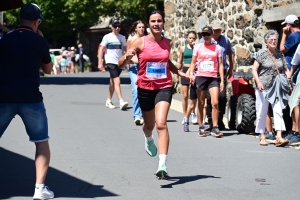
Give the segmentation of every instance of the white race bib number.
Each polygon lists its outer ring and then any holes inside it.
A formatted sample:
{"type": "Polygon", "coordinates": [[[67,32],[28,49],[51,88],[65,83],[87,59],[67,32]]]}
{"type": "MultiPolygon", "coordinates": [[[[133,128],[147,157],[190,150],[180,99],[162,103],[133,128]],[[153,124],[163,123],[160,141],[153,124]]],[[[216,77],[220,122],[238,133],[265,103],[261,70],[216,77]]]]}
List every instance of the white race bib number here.
{"type": "Polygon", "coordinates": [[[154,62],[147,62],[146,69],[146,76],[150,78],[160,79],[161,78],[167,78],[167,62],[162,62],[158,63],[154,62]]]}
{"type": "Polygon", "coordinates": [[[212,61],[204,61],[200,63],[200,67],[201,71],[214,71],[214,62],[212,61]]]}

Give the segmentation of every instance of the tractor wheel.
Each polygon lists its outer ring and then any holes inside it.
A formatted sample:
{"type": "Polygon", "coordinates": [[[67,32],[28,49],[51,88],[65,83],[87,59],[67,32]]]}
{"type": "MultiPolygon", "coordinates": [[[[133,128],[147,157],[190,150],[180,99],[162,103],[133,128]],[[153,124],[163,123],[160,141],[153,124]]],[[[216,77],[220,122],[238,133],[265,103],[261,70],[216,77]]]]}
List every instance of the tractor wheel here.
{"type": "Polygon", "coordinates": [[[237,95],[233,95],[232,97],[231,95],[227,104],[226,111],[228,123],[228,127],[232,130],[235,130],[236,128],[236,113],[237,99],[237,95]]]}
{"type": "Polygon", "coordinates": [[[255,127],[256,113],[255,100],[251,95],[247,94],[243,94],[239,96],[236,111],[236,127],[239,133],[243,133],[247,134],[252,133],[255,131],[255,127]]]}

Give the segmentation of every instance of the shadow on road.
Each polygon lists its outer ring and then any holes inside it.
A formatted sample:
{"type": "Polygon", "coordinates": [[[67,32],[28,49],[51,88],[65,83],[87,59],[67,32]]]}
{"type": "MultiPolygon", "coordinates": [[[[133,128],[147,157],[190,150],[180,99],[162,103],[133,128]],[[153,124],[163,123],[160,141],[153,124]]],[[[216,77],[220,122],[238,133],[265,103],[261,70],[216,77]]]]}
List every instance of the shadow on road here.
{"type": "MultiPolygon", "coordinates": [[[[41,77],[40,82],[41,85],[75,85],[94,84],[100,84],[109,85],[110,79],[109,77],[64,77],[56,76],[53,76],[49,77],[41,77]]],[[[130,84],[130,78],[128,77],[121,77],[121,84],[130,84]]]]}
{"type": "Polygon", "coordinates": [[[211,176],[203,175],[196,175],[194,176],[188,176],[174,177],[170,177],[166,180],[171,181],[175,181],[173,180],[178,179],[177,181],[166,185],[161,185],[161,188],[173,188],[174,185],[178,185],[183,184],[190,182],[195,181],[202,179],[213,178],[222,178],[220,177],[211,176]]]}
{"type": "MultiPolygon", "coordinates": [[[[0,175],[1,179],[0,184],[0,199],[8,199],[14,197],[32,197],[34,192],[35,180],[35,166],[33,160],[0,147],[0,158],[1,162],[0,167],[0,175]]],[[[104,185],[94,185],[51,167],[49,167],[46,183],[49,187],[54,193],[55,197],[74,198],[90,198],[105,197],[118,196],[118,195],[103,189],[104,185]]]]}

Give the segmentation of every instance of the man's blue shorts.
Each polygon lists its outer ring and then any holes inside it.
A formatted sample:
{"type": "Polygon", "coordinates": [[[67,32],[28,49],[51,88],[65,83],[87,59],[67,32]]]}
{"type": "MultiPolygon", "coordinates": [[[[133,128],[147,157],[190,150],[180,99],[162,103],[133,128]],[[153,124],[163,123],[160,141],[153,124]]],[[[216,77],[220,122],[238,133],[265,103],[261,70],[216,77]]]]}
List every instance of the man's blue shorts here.
{"type": "Polygon", "coordinates": [[[14,115],[19,115],[23,121],[24,124],[28,135],[31,142],[41,142],[46,141],[49,139],[48,132],[48,125],[45,107],[43,102],[39,102],[41,103],[24,104],[14,103],[0,103],[0,137],[1,137],[13,118],[16,116],[14,115]]]}

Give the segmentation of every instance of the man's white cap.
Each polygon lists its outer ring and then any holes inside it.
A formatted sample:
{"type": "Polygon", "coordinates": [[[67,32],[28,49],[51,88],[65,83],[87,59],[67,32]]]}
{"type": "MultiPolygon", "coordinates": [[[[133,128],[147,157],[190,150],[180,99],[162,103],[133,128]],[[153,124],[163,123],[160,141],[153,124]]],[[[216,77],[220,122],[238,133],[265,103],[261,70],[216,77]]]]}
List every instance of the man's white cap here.
{"type": "Polygon", "coordinates": [[[297,16],[292,14],[290,15],[288,15],[285,19],[285,21],[280,24],[282,25],[287,23],[290,24],[294,24],[295,21],[299,20],[297,16]]]}

